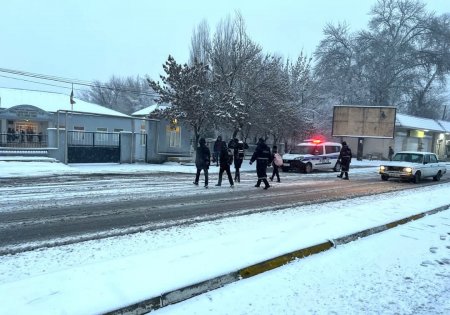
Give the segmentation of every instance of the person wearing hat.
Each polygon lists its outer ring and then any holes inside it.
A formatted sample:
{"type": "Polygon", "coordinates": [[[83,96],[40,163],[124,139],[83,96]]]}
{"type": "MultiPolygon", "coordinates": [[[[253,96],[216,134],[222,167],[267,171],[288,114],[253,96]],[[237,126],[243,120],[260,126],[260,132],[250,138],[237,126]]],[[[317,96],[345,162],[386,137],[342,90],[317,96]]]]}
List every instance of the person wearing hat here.
{"type": "Polygon", "coordinates": [[[340,161],[341,167],[341,173],[337,177],[347,180],[349,179],[348,174],[351,161],[352,157],[352,153],[350,149],[345,141],[342,142],[342,147],[339,154],[338,161],[340,161]]]}
{"type": "Polygon", "coordinates": [[[245,150],[249,148],[247,143],[246,143],[241,140],[237,140],[239,139],[235,138],[230,141],[230,142],[228,146],[229,148],[233,149],[234,157],[235,176],[234,178],[235,182],[240,182],[240,169],[242,165],[245,155],[245,150]]]}
{"type": "Polygon", "coordinates": [[[210,163],[210,158],[211,158],[209,149],[204,138],[200,138],[199,142],[200,146],[198,148],[197,146],[196,155],[196,167],[197,169],[194,185],[198,185],[199,181],[200,174],[202,170],[204,171],[205,181],[205,188],[208,188],[208,171],[210,163]]]}
{"type": "Polygon", "coordinates": [[[250,166],[255,160],[257,161],[256,168],[258,179],[257,184],[254,186],[259,188],[262,181],[265,185],[264,189],[268,189],[270,186],[267,180],[267,167],[272,161],[272,155],[270,149],[262,138],[259,138],[256,148],[250,160],[250,166]]]}

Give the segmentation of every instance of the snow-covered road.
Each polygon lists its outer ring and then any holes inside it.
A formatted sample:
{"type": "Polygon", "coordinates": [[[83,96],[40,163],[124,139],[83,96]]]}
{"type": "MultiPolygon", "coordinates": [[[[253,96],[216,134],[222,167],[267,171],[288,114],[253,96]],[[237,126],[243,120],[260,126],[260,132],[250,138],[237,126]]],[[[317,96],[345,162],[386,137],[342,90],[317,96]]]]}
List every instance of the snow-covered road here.
{"type": "MultiPolygon", "coordinates": [[[[4,180],[0,192],[2,196],[0,203],[0,254],[11,253],[84,241],[170,227],[234,216],[266,211],[272,211],[302,205],[414,188],[412,184],[393,181],[382,182],[372,168],[361,168],[352,173],[352,180],[343,182],[332,172],[318,172],[313,174],[283,173],[283,183],[272,183],[273,187],[267,191],[254,188],[255,176],[253,172],[243,172],[241,182],[236,184],[234,189],[213,186],[208,189],[192,185],[192,175],[179,173],[141,174],[90,174],[42,178],[32,178],[4,180]]],[[[423,187],[436,183],[429,180],[422,183],[423,187]]]]}

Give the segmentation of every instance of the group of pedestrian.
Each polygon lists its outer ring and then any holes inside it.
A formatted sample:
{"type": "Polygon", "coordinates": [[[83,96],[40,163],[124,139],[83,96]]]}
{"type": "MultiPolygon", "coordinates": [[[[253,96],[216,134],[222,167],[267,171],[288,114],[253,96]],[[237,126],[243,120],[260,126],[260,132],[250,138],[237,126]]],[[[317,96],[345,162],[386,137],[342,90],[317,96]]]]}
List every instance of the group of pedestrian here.
{"type": "MultiPolygon", "coordinates": [[[[240,182],[240,169],[244,160],[245,150],[249,148],[246,143],[236,138],[232,139],[228,144],[222,140],[222,136],[218,136],[214,144],[213,163],[220,167],[217,186],[221,186],[224,171],[227,175],[230,187],[234,188],[234,182],[240,182]],[[235,174],[234,181],[231,173],[230,166],[234,163],[235,167],[235,174]]],[[[267,179],[267,167],[272,165],[273,169],[272,175],[269,181],[273,181],[275,177],[280,183],[279,168],[282,164],[281,156],[278,153],[277,146],[273,146],[271,151],[263,138],[259,138],[256,148],[249,162],[250,166],[256,161],[257,182],[255,187],[260,187],[263,182],[265,190],[271,187],[267,179]]],[[[208,170],[210,165],[211,155],[208,147],[204,138],[199,139],[200,146],[197,148],[196,161],[196,166],[197,170],[194,184],[198,185],[201,171],[204,170],[205,182],[205,187],[208,188],[208,170]]],[[[350,148],[344,140],[338,158],[341,168],[341,173],[336,177],[346,180],[350,179],[348,174],[352,157],[352,153],[350,148]]],[[[389,152],[391,157],[393,153],[389,152]]]]}
{"type": "MultiPolygon", "coordinates": [[[[245,150],[249,148],[248,144],[234,137],[228,144],[222,140],[222,136],[218,136],[214,144],[213,149],[212,162],[220,167],[217,186],[221,186],[222,182],[223,174],[226,173],[230,185],[233,189],[235,182],[240,182],[240,171],[245,155],[245,150]],[[233,180],[230,167],[234,162],[235,175],[233,180]]],[[[277,146],[273,147],[273,153],[261,137],[258,142],[255,150],[250,160],[250,165],[256,161],[256,167],[258,179],[255,187],[260,187],[261,183],[265,184],[264,189],[268,189],[270,186],[267,180],[267,167],[274,161],[274,154],[277,154],[277,146]]],[[[208,174],[211,158],[211,154],[204,138],[200,138],[199,142],[200,146],[197,148],[196,161],[196,166],[197,170],[194,184],[198,186],[201,172],[203,170],[205,178],[205,186],[207,189],[209,181],[208,174]]],[[[273,163],[274,168],[271,180],[276,176],[278,182],[280,182],[278,167],[273,163]]]]}
{"type": "MultiPolygon", "coordinates": [[[[236,175],[235,180],[240,181],[240,176],[239,169],[241,166],[244,155],[234,155],[230,148],[227,145],[225,141],[223,141],[221,136],[219,136],[214,144],[213,154],[212,159],[213,163],[216,163],[216,166],[220,166],[217,186],[221,186],[222,184],[223,173],[226,172],[230,186],[230,187],[234,188],[234,183],[230,168],[234,160],[236,171],[236,175]]],[[[205,188],[207,188],[209,180],[208,175],[209,165],[210,167],[211,155],[210,150],[206,144],[206,140],[204,138],[200,138],[196,156],[196,166],[197,170],[194,184],[198,186],[201,171],[204,170],[205,182],[205,188]]],[[[238,150],[237,145],[234,151],[238,150]]]]}

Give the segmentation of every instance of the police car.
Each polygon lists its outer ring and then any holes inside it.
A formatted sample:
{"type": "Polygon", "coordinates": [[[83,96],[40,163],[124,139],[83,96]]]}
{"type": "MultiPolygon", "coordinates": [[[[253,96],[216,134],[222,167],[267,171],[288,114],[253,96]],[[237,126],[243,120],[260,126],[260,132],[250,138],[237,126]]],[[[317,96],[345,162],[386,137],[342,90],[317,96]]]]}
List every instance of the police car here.
{"type": "Polygon", "coordinates": [[[309,173],[316,169],[318,170],[331,169],[336,172],[341,170],[341,166],[338,160],[339,154],[342,146],[340,143],[332,142],[328,142],[320,140],[305,140],[305,142],[296,145],[287,153],[282,156],[283,162],[282,170],[285,172],[292,171],[301,171],[305,173],[309,173]]]}

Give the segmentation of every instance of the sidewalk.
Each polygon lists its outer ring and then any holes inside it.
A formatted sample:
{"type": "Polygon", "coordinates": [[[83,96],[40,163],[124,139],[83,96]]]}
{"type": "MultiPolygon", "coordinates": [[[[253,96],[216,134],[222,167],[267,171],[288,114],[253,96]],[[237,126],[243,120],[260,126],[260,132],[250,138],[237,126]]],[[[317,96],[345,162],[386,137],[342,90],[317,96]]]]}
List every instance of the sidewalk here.
{"type": "MultiPolygon", "coordinates": [[[[107,174],[158,173],[163,172],[182,173],[195,174],[196,168],[194,164],[185,164],[174,162],[168,162],[161,164],[135,163],[131,164],[104,163],[92,164],[70,164],[66,165],[50,158],[26,157],[0,157],[0,178],[5,177],[36,177],[41,176],[64,175],[97,174],[107,173],[107,174]]],[[[368,160],[358,161],[354,158],[351,165],[352,168],[367,167],[376,167],[380,165],[381,161],[370,161],[368,160]]],[[[256,171],[256,163],[249,165],[249,160],[244,160],[241,169],[244,172],[256,171]]],[[[214,174],[219,172],[219,167],[213,165],[209,167],[209,172],[214,174]]],[[[230,166],[233,173],[234,167],[230,166]]]]}
{"type": "MultiPolygon", "coordinates": [[[[450,220],[450,202],[445,205],[423,212],[419,213],[397,220],[362,230],[333,239],[329,239],[315,244],[300,248],[295,250],[242,268],[237,270],[167,292],[125,307],[119,308],[107,314],[146,314],[147,312],[157,310],[178,303],[223,287],[235,282],[253,277],[274,269],[284,266],[289,263],[310,256],[333,249],[339,248],[344,245],[378,233],[386,231],[408,223],[443,211],[446,215],[445,219],[450,220]]],[[[450,258],[444,258],[443,264],[450,264],[450,258]]],[[[192,305],[193,303],[187,303],[192,305]]]]}

